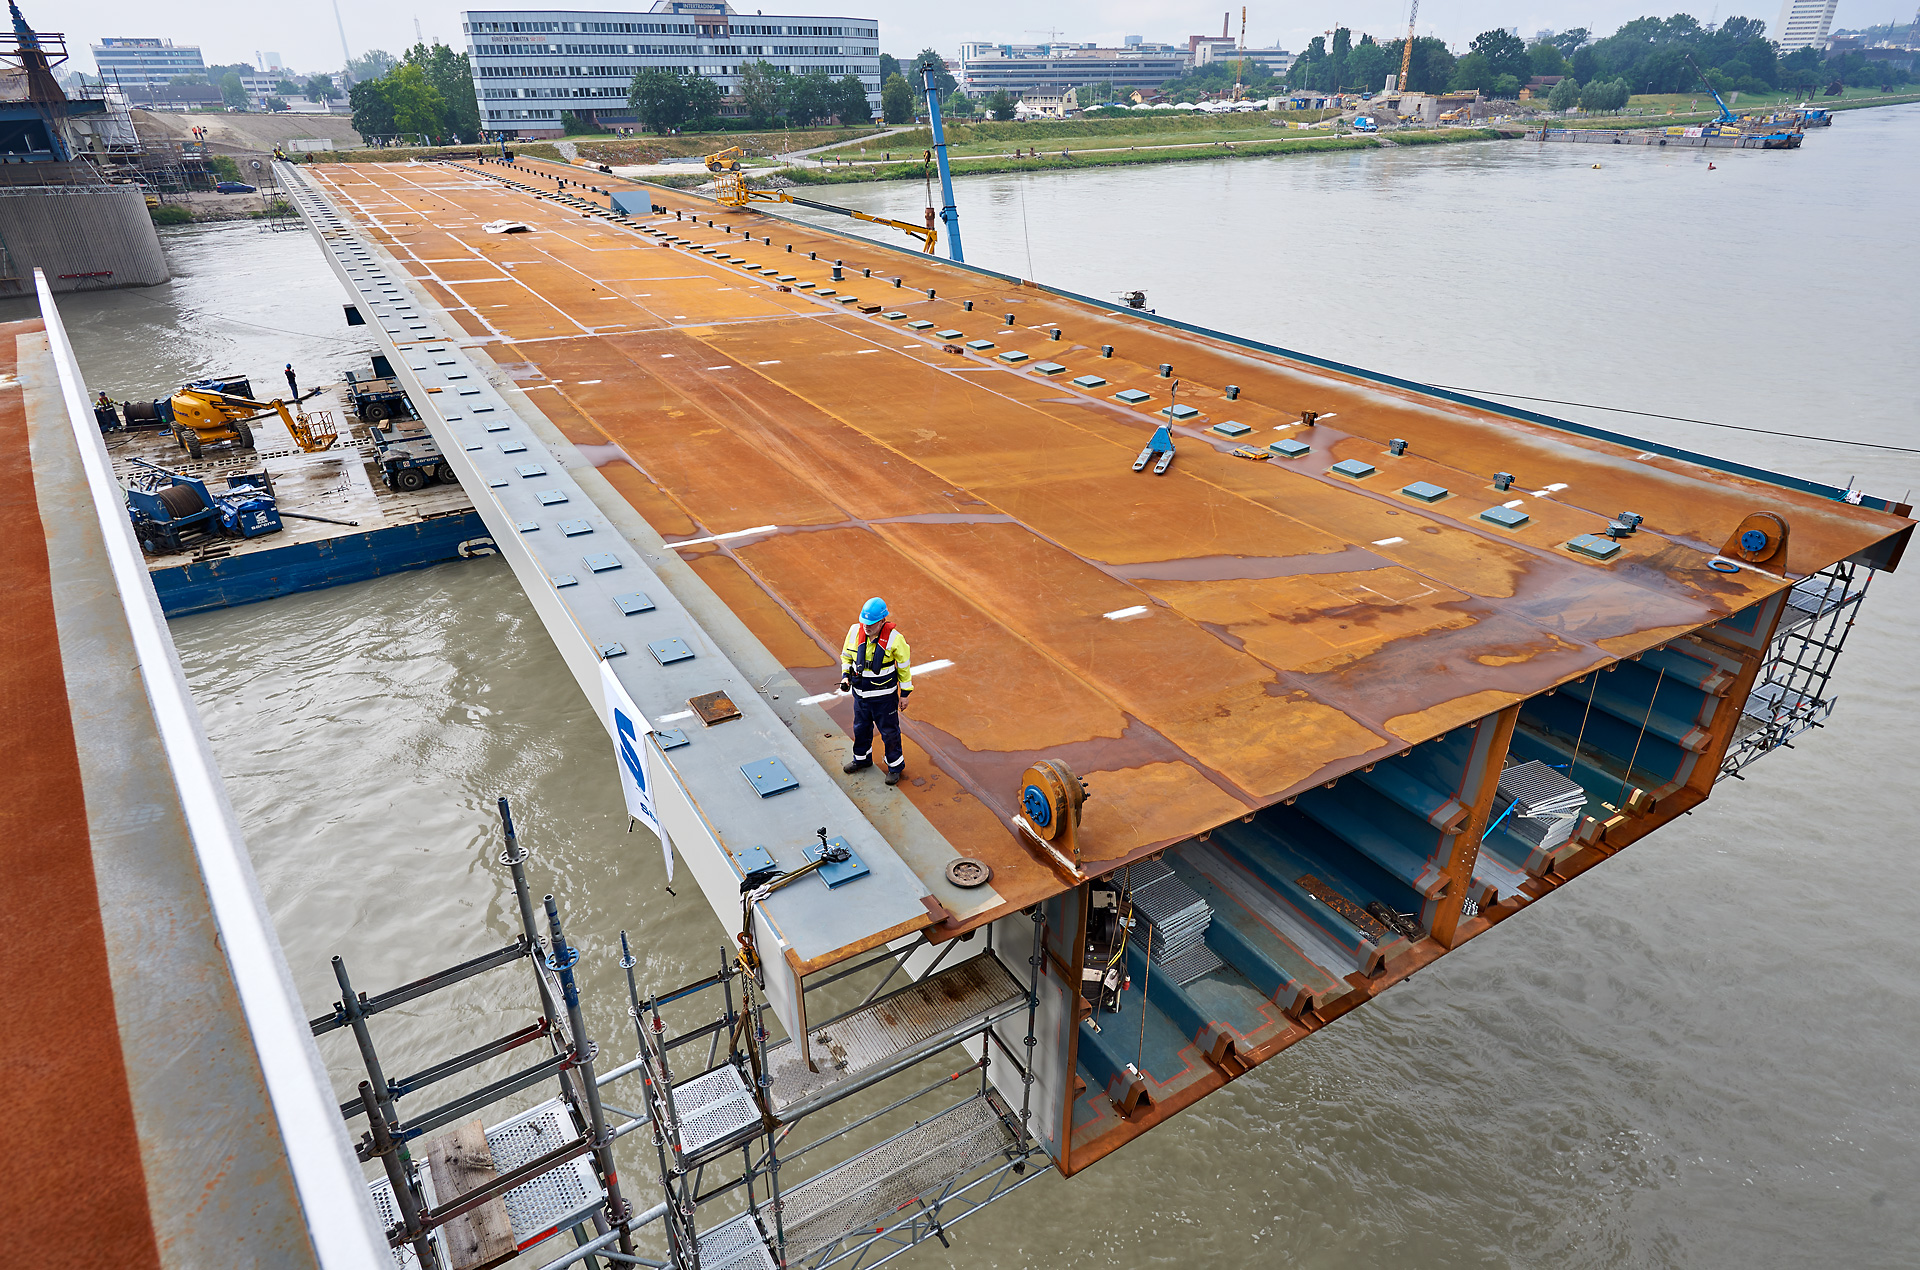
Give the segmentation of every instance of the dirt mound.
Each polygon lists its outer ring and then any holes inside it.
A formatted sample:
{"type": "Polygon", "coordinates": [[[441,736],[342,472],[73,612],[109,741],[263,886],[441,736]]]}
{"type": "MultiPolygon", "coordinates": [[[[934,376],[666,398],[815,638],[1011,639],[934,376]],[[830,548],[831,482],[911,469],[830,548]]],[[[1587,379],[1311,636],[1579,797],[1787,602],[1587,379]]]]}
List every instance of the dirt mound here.
{"type": "Polygon", "coordinates": [[[364,141],[352,127],[348,115],[233,113],[188,113],[134,110],[131,116],[140,135],[171,141],[193,141],[193,127],[206,129],[209,148],[215,154],[265,154],[293,139],[330,139],[337,149],[358,148],[364,141]]]}

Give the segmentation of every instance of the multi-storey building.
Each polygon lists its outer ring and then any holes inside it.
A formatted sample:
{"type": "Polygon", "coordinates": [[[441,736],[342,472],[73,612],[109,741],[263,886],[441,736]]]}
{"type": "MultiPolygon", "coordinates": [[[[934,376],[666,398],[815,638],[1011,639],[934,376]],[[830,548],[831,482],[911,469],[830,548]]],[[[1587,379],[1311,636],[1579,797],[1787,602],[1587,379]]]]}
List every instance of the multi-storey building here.
{"type": "Polygon", "coordinates": [[[1825,46],[1837,8],[1837,0],[1783,0],[1783,7],[1773,30],[1773,37],[1783,52],[1791,52],[1807,46],[1825,46]]]}
{"type": "Polygon", "coordinates": [[[461,15],[485,129],[526,138],[561,135],[561,112],[569,111],[608,126],[633,126],[636,122],[628,104],[630,84],[637,71],[655,69],[711,77],[727,95],[736,95],[742,66],[763,61],[797,76],[819,71],[835,78],[855,76],[867,90],[870,105],[878,115],[880,90],[878,22],[870,18],[736,13],[724,0],[657,0],[649,12],[528,10],[468,11],[461,15]]]}
{"type": "Polygon", "coordinates": [[[107,81],[128,89],[167,86],[174,77],[199,75],[204,76],[206,69],[199,46],[176,46],[172,42],[154,38],[104,38],[100,44],[91,47],[97,72],[107,81]]]}
{"type": "Polygon", "coordinates": [[[1141,42],[1118,48],[1104,48],[1089,44],[1010,45],[974,43],[962,44],[960,88],[975,99],[1002,89],[1015,97],[1044,88],[1056,95],[1068,89],[1109,82],[1122,89],[1156,88],[1191,68],[1194,59],[1185,47],[1141,42]]]}

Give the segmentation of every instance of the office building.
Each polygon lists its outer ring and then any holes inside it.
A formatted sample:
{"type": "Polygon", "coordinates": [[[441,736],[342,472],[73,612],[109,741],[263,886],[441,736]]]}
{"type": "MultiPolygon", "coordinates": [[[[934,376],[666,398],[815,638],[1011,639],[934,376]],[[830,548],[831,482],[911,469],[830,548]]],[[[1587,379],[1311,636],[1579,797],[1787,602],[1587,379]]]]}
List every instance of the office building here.
{"type": "Polygon", "coordinates": [[[1810,46],[1825,46],[1832,26],[1838,0],[1783,0],[1783,7],[1771,33],[1783,54],[1810,46]]]}
{"type": "MultiPolygon", "coordinates": [[[[561,112],[570,111],[607,126],[637,126],[627,100],[634,74],[650,68],[713,78],[728,96],[736,96],[742,65],[761,60],[796,76],[818,71],[836,79],[854,75],[866,89],[870,106],[878,116],[880,87],[878,22],[871,18],[738,13],[723,0],[659,0],[646,12],[469,10],[461,16],[485,129],[530,138],[561,135],[561,112]]],[[[738,103],[729,103],[722,113],[741,113],[738,103]]]]}
{"type": "Polygon", "coordinates": [[[960,88],[976,100],[1001,89],[1016,97],[1043,89],[1056,95],[1069,89],[1110,82],[1118,88],[1153,89],[1191,69],[1192,57],[1184,47],[1142,43],[1107,49],[1090,44],[1025,45],[972,43],[961,45],[960,88]]]}
{"type": "Polygon", "coordinates": [[[128,89],[166,86],[177,76],[204,76],[206,69],[199,46],[176,46],[172,42],[155,38],[105,38],[91,48],[97,72],[107,81],[128,89]]]}

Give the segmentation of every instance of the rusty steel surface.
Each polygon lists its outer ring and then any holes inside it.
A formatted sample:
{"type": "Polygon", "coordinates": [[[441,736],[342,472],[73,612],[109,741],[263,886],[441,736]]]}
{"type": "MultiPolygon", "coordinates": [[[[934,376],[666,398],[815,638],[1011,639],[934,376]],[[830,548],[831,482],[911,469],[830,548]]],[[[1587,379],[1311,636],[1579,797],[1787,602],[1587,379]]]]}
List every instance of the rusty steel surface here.
{"type": "MultiPolygon", "coordinates": [[[[962,854],[985,859],[1010,906],[1061,889],[1061,879],[1009,835],[1021,771],[1038,758],[1064,759],[1091,787],[1079,844],[1089,873],[1177,842],[1731,614],[1787,584],[1757,567],[1717,573],[1707,564],[1750,513],[1775,512],[1792,527],[1786,567],[1801,575],[1909,531],[1906,518],[1242,344],[941,261],[659,188],[652,199],[693,219],[642,217],[678,243],[500,184],[500,166],[324,165],[310,170],[668,541],[693,540],[680,554],[812,694],[833,688],[840,643],[862,600],[884,594],[919,663],[953,663],[919,679],[906,723],[909,782],[899,787],[962,854]],[[1178,456],[1164,477],[1132,470],[1177,381],[1195,416],[1173,424],[1178,456]],[[1606,563],[1565,547],[1626,510],[1646,519],[1606,563]],[[1290,437],[1312,446],[1304,457],[1251,464],[1231,451],[1290,437]],[[1530,519],[1508,530],[1479,517],[1509,501],[1530,519]],[[480,226],[506,216],[534,232],[488,235],[480,226]],[[1359,480],[1329,470],[1344,459],[1376,469],[1359,480]],[[1448,491],[1433,502],[1402,490],[1419,481],[1448,491]],[[1516,474],[1511,491],[1493,489],[1494,472],[1516,474]]],[[[612,189],[638,186],[575,168],[570,176],[612,189]]],[[[827,707],[844,729],[852,714],[840,701],[827,707]]]]}

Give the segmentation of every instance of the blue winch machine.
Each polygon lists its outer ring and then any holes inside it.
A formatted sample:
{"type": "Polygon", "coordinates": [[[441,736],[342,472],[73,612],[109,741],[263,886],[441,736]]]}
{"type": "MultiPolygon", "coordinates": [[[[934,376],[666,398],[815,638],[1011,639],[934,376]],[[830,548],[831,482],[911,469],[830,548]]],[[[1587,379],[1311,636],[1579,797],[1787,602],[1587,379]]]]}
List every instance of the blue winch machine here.
{"type": "Polygon", "coordinates": [[[136,458],[129,461],[149,470],[143,481],[126,489],[128,507],[136,536],[146,552],[179,552],[188,538],[217,534],[253,538],[282,530],[282,519],[265,472],[229,476],[225,491],[213,492],[203,480],[136,458]]]}

